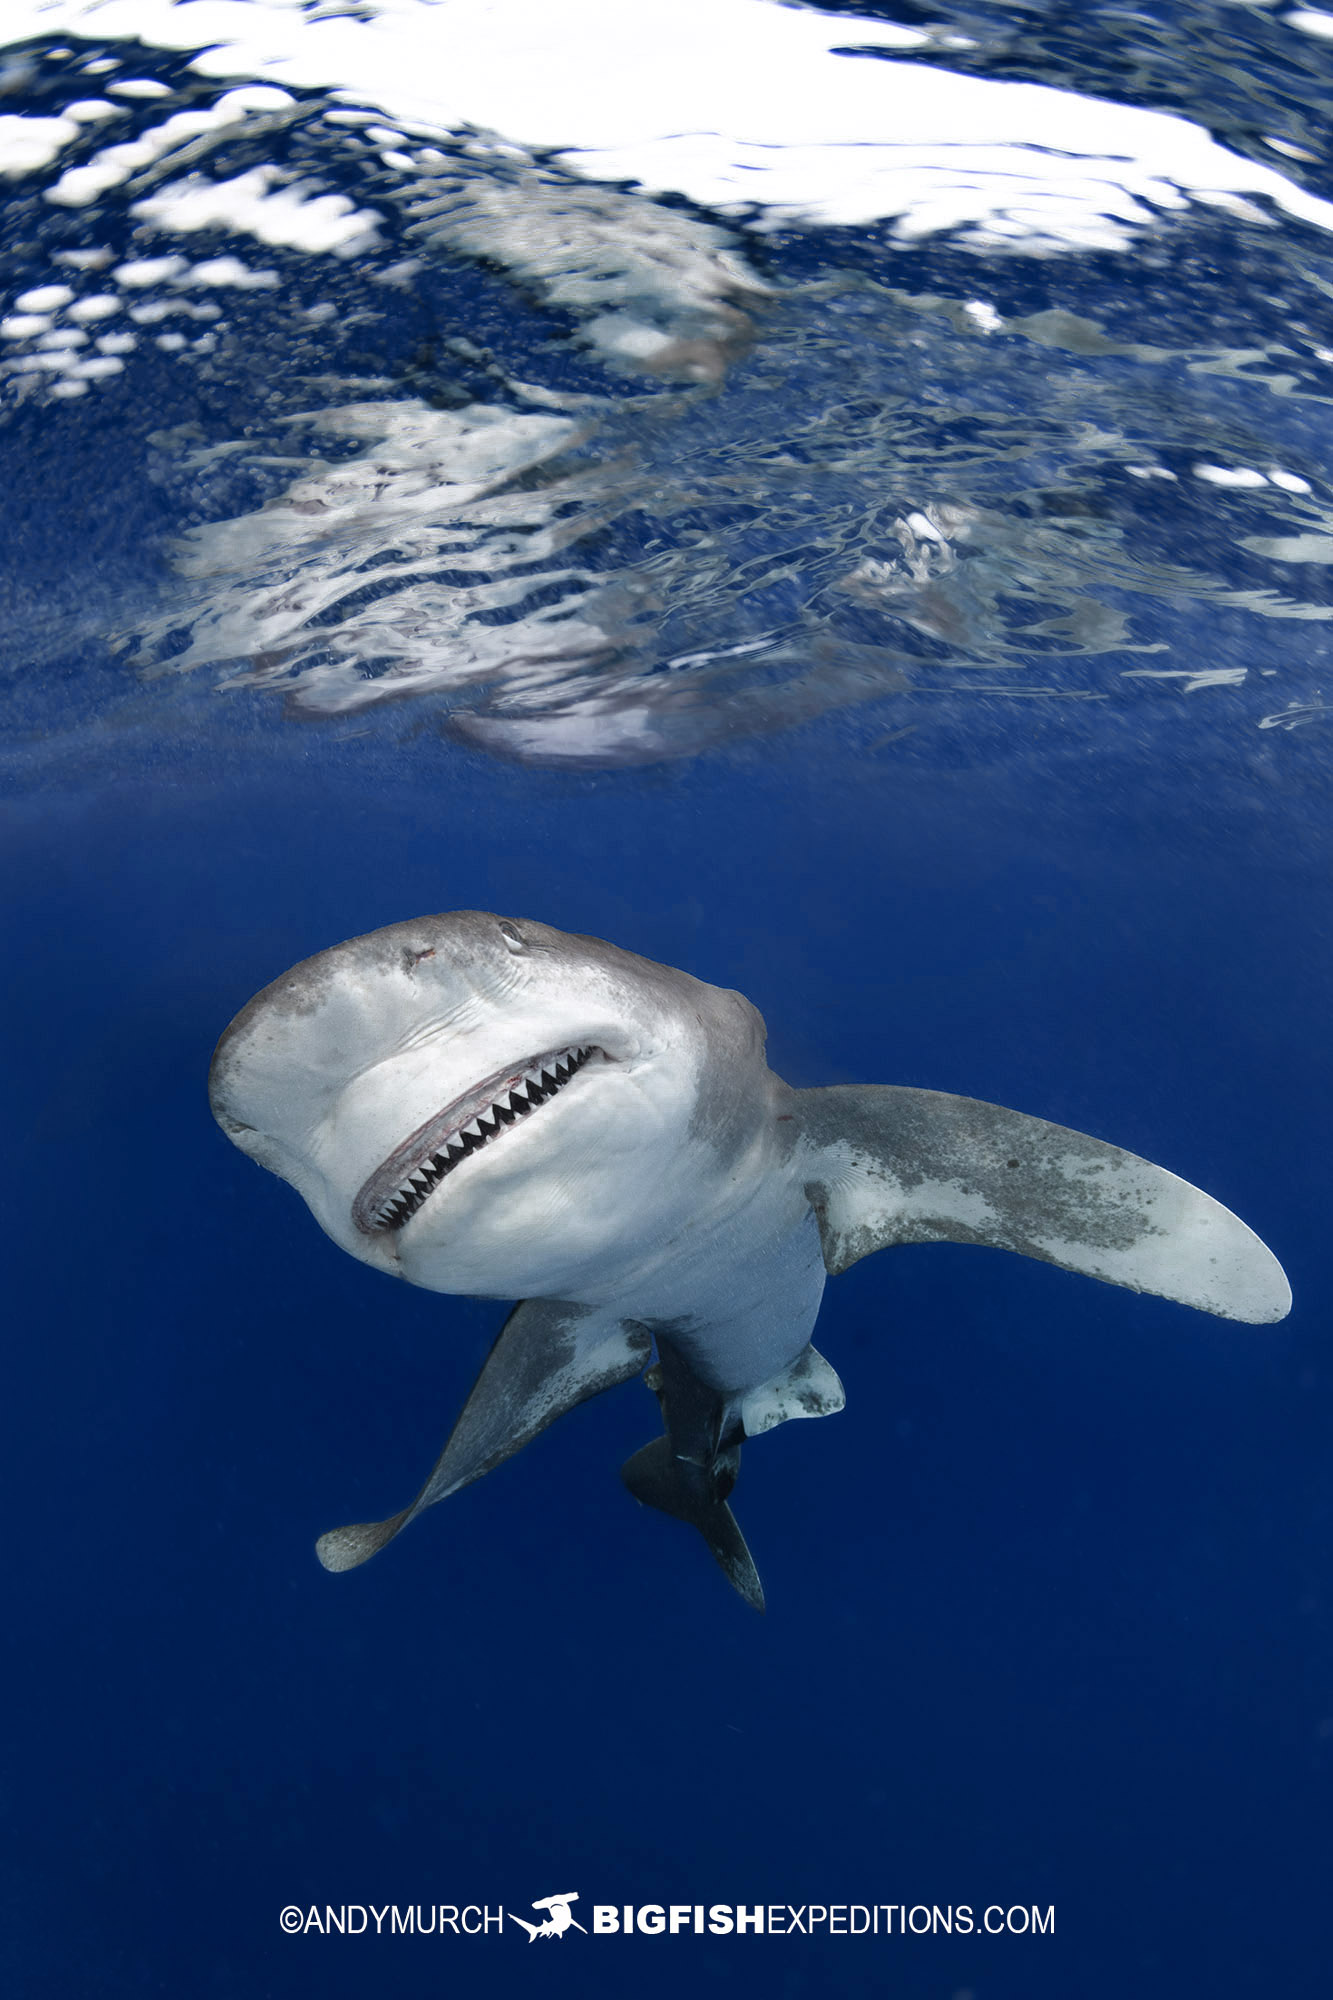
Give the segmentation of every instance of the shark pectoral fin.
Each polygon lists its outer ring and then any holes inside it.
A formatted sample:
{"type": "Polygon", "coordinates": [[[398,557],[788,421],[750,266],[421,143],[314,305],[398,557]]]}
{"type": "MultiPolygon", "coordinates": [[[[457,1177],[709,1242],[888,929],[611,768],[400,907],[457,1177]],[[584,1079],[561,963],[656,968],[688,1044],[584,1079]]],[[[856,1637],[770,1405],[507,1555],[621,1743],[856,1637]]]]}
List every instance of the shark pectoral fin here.
{"type": "Polygon", "coordinates": [[[351,1525],[325,1533],[316,1541],[316,1552],[323,1567],[333,1573],[349,1570],[362,1564],[393,1539],[416,1510],[415,1504],[380,1522],[351,1525]]]}
{"type": "Polygon", "coordinates": [[[1172,1174],[1116,1147],[1056,1125],[977,1100],[907,1087],[858,1086],[794,1092],[805,1152],[806,1192],[818,1218],[826,1266],[835,1275],[878,1248],[911,1242],[954,1241],[1004,1248],[1115,1284],[1176,1300],[1219,1316],[1252,1323],[1277,1322],[1290,1310],[1291,1293],[1278,1259],[1246,1225],[1215,1200],[1172,1174]]]}
{"type": "Polygon", "coordinates": [[[745,1436],[753,1439],[789,1420],[824,1416],[842,1411],[846,1398],[842,1383],[830,1363],[809,1344],[788,1367],[765,1384],[746,1393],[739,1403],[739,1416],[745,1436]]]}
{"type": "Polygon", "coordinates": [[[583,1401],[640,1373],[652,1350],[646,1329],[601,1310],[558,1301],[528,1300],[516,1307],[502,1330],[432,1472],[414,1501],[403,1511],[382,1522],[347,1526],[321,1536],[315,1548],[323,1567],[337,1572],[355,1567],[382,1548],[417,1514],[486,1474],[525,1445],[556,1418],[583,1401]]]}
{"type": "Polygon", "coordinates": [[[640,1450],[622,1466],[622,1479],[632,1495],[641,1502],[697,1528],[726,1577],[746,1602],[760,1612],[766,1607],[762,1585],[745,1540],[724,1497],[718,1497],[716,1479],[699,1464],[676,1457],[670,1438],[662,1436],[640,1450]]]}

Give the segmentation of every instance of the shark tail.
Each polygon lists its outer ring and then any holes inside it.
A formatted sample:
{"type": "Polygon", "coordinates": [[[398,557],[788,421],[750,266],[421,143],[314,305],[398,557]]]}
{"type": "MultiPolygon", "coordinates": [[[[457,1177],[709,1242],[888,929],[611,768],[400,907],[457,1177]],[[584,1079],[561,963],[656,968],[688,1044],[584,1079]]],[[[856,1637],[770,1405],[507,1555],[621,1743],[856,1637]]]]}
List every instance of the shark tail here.
{"type": "Polygon", "coordinates": [[[622,1480],[637,1500],[698,1529],[728,1581],[751,1607],[762,1612],[765,1607],[764,1591],[750,1552],[725,1496],[734,1482],[736,1453],[725,1454],[711,1470],[675,1454],[670,1436],[659,1437],[636,1453],[622,1466],[622,1480]]]}

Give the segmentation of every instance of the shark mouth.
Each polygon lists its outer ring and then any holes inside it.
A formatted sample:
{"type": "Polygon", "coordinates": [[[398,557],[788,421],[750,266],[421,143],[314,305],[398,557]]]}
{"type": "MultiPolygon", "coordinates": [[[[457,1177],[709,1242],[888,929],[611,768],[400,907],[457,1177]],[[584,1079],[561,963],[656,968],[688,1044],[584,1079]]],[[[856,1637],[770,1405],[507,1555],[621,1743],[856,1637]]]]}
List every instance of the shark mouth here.
{"type": "Polygon", "coordinates": [[[533,1058],[518,1069],[494,1074],[443,1109],[411,1135],[369,1177],[356,1196],[351,1212],[355,1226],[366,1235],[381,1235],[399,1230],[459,1163],[495,1141],[510,1126],[523,1120],[561,1091],[592,1056],[605,1053],[593,1045],[579,1045],[533,1058]]]}

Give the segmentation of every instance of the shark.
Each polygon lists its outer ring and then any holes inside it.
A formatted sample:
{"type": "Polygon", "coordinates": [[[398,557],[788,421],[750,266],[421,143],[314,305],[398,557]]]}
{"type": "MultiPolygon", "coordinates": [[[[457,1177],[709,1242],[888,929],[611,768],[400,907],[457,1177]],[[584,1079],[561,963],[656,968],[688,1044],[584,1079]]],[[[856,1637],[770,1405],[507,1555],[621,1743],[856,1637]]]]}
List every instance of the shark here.
{"type": "Polygon", "coordinates": [[[306,958],[261,991],[224,1030],[211,1063],[209,1100],[220,1127],[245,1154],[292,1185],[333,1242],[375,1270],[437,1293],[519,1302],[508,1316],[428,1478],[401,1512],[322,1535],[316,1553],[330,1572],[359,1566],[424,1511],[501,1465],[571,1407],[640,1375],[657,1398],[661,1430],[621,1468],[632,1496],[695,1529],[743,1600],[763,1610],[764,1589],[730,1504],[743,1444],[792,1419],[829,1416],[844,1407],[842,1382],[810,1341],[827,1279],[882,1248],[943,1241],[1001,1249],[1243,1323],[1275,1323],[1290,1310],[1291,1292],[1279,1261],[1250,1228],[1206,1192],[1132,1153],[1040,1118],[962,1096],[896,1084],[792,1089],[767,1066],[765,1021],[746,997],[595,938],[474,910],[394,923],[306,958]]]}

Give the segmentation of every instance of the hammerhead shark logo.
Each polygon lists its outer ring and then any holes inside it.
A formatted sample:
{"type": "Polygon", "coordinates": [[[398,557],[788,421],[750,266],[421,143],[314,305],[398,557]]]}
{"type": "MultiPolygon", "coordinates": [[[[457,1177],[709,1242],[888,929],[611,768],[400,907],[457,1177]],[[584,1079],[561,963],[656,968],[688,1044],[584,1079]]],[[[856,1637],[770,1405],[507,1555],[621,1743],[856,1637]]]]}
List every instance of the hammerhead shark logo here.
{"type": "Polygon", "coordinates": [[[587,1935],[586,1929],[574,1919],[569,1905],[579,1897],[576,1891],[563,1894],[553,1894],[534,1901],[532,1907],[539,1910],[546,1910],[550,1913],[541,1924],[532,1924],[509,1913],[510,1921],[517,1923],[528,1932],[530,1942],[539,1937],[546,1938],[562,1937],[571,1926],[587,1935]]]}

